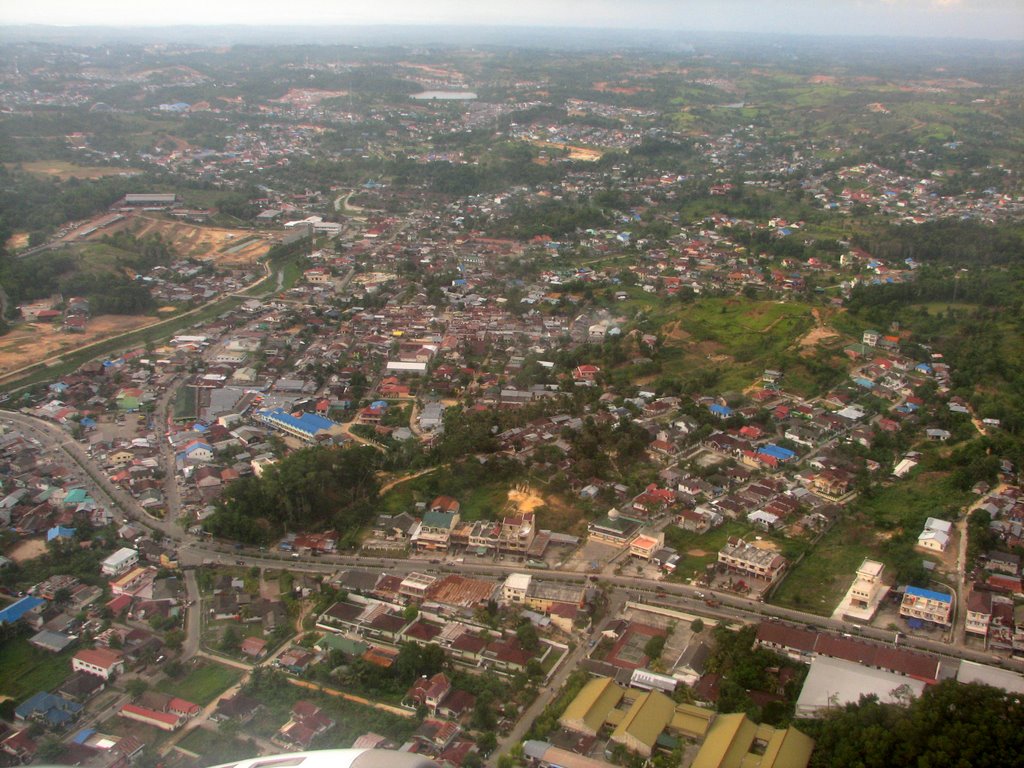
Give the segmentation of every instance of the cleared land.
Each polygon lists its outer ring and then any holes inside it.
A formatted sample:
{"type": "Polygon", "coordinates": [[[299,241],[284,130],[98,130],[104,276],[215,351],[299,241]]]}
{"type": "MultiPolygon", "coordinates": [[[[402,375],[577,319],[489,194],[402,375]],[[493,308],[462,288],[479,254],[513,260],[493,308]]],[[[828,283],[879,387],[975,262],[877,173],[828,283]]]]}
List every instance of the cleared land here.
{"type": "Polygon", "coordinates": [[[105,234],[126,230],[139,238],[158,233],[182,257],[210,261],[227,268],[250,266],[269,251],[272,243],[257,236],[247,230],[204,226],[149,216],[134,216],[96,233],[92,239],[99,239],[105,234]]]}
{"type": "Polygon", "coordinates": [[[158,687],[160,691],[173,694],[192,702],[204,706],[214,699],[241,679],[241,670],[216,664],[209,664],[193,669],[187,676],[180,680],[169,679],[162,681],[158,687]]]}
{"type": "Polygon", "coordinates": [[[80,166],[69,162],[56,160],[43,160],[20,163],[8,163],[4,165],[9,169],[21,168],[24,172],[43,177],[56,177],[62,180],[73,178],[84,179],[95,179],[110,176],[129,176],[141,173],[139,169],[115,167],[101,167],[80,166]]]}
{"type": "Polygon", "coordinates": [[[59,324],[29,323],[18,327],[0,337],[0,375],[82,347],[122,332],[134,330],[154,322],[153,318],[146,316],[102,315],[89,319],[84,333],[70,333],[63,330],[59,324]]]}

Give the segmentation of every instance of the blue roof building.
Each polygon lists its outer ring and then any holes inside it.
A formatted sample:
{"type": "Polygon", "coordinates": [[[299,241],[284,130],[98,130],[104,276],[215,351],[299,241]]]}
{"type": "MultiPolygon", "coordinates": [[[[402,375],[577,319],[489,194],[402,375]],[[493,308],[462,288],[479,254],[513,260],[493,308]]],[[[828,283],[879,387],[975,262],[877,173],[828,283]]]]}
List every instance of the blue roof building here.
{"type": "Polygon", "coordinates": [[[74,537],[76,530],[75,528],[66,527],[57,525],[47,531],[47,541],[49,542],[58,539],[70,539],[74,537]]]}
{"type": "Polygon", "coordinates": [[[27,596],[0,610],[0,624],[9,623],[13,623],[19,620],[28,613],[45,603],[44,599],[34,596],[27,596]]]}
{"type": "Polygon", "coordinates": [[[772,457],[781,462],[785,462],[793,460],[798,455],[793,451],[774,444],[768,444],[758,448],[758,452],[772,457]]]}
{"type": "Polygon", "coordinates": [[[19,720],[36,720],[41,721],[53,728],[65,728],[75,720],[83,709],[83,705],[60,696],[44,691],[40,691],[16,707],[14,716],[19,720]]]}
{"type": "Polygon", "coordinates": [[[312,413],[304,412],[297,416],[288,412],[282,408],[263,409],[254,413],[257,420],[306,442],[315,442],[320,435],[328,434],[340,426],[331,420],[312,413]]]}
{"type": "Polygon", "coordinates": [[[726,406],[715,403],[708,406],[709,411],[716,416],[723,419],[729,418],[733,413],[732,409],[726,406]]]}

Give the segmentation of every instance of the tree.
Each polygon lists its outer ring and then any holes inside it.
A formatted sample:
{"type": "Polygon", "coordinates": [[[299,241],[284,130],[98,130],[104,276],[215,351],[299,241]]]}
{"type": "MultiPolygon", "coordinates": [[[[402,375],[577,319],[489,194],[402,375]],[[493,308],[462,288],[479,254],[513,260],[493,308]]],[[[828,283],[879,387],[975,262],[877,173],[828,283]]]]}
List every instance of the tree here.
{"type": "MultiPolygon", "coordinates": [[[[489,755],[497,746],[497,739],[495,733],[492,731],[485,731],[477,740],[477,746],[483,756],[489,755]]],[[[503,758],[508,757],[506,754],[503,758]]]]}
{"type": "Polygon", "coordinates": [[[697,634],[701,633],[704,629],[704,622],[700,617],[696,617],[691,623],[690,629],[692,633],[697,634]]]}
{"type": "Polygon", "coordinates": [[[219,645],[219,650],[225,653],[234,654],[240,652],[242,640],[238,629],[234,625],[229,625],[225,630],[219,645]]]}
{"type": "Polygon", "coordinates": [[[176,628],[167,632],[164,637],[164,642],[167,647],[176,650],[180,649],[182,647],[185,637],[184,632],[180,629],[176,628]]]}
{"type": "Polygon", "coordinates": [[[517,627],[516,634],[520,644],[524,650],[531,651],[536,651],[539,647],[539,637],[536,629],[530,620],[523,620],[517,627]]]}
{"type": "Polygon", "coordinates": [[[912,700],[908,707],[880,703],[876,696],[864,697],[858,702],[833,711],[820,721],[801,725],[817,742],[811,761],[811,767],[850,768],[879,768],[899,765],[930,766],[970,766],[974,768],[996,768],[1007,764],[1007,756],[1024,754],[1024,706],[1019,697],[993,687],[945,681],[927,689],[919,699],[912,700]]]}
{"type": "Polygon", "coordinates": [[[38,746],[35,757],[44,764],[49,763],[55,763],[58,757],[62,755],[65,750],[63,743],[57,737],[51,736],[47,736],[38,746]]]}
{"type": "Polygon", "coordinates": [[[660,659],[663,650],[666,642],[666,637],[663,635],[652,636],[645,644],[644,649],[644,654],[652,661],[660,659]]]}

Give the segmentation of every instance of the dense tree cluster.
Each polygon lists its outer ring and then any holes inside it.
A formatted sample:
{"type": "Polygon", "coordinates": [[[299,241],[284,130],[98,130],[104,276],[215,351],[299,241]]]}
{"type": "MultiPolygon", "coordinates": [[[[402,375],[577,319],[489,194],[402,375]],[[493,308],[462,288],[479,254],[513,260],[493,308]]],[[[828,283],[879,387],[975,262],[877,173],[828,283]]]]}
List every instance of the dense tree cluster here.
{"type": "Polygon", "coordinates": [[[267,544],[285,532],[336,529],[343,537],[343,543],[351,543],[359,528],[371,517],[378,490],[378,483],[375,473],[378,466],[378,453],[370,448],[317,447],[296,451],[268,468],[261,477],[244,477],[231,484],[218,501],[216,513],[204,524],[214,535],[254,544],[267,544]]]}
{"type": "Polygon", "coordinates": [[[816,747],[811,760],[811,768],[890,768],[894,766],[916,766],[920,768],[1000,768],[1019,764],[1024,751],[1024,705],[1019,697],[988,686],[960,684],[954,681],[945,681],[926,690],[921,698],[912,700],[907,708],[891,704],[882,704],[873,696],[835,710],[821,721],[801,722],[798,726],[816,739],[816,747]]]}

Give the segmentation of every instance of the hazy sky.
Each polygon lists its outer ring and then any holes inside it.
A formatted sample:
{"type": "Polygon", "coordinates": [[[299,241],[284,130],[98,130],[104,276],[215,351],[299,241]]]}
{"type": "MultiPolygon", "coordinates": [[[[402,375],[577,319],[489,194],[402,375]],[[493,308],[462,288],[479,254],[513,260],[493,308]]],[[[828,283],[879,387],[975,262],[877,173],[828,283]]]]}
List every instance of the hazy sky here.
{"type": "Polygon", "coordinates": [[[176,0],[164,3],[135,0],[43,0],[39,2],[0,1],[0,24],[99,25],[135,26],[238,24],[255,25],[288,24],[393,24],[526,25],[707,31],[784,32],[803,34],[831,34],[1000,39],[1024,39],[1024,0],[357,0],[176,0]]]}

